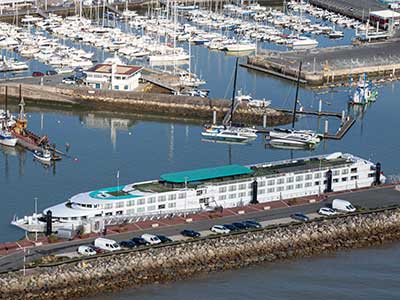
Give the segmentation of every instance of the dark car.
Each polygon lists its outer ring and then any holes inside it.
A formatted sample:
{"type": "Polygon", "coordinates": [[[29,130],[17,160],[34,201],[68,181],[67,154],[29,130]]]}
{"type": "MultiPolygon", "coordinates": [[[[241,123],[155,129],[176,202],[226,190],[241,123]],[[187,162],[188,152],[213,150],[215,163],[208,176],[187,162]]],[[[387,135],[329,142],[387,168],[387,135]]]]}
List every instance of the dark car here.
{"type": "Polygon", "coordinates": [[[44,76],[44,73],[37,71],[36,71],[32,73],[32,76],[35,77],[40,77],[44,76]]]}
{"type": "Polygon", "coordinates": [[[58,73],[56,71],[52,70],[48,70],[44,73],[47,75],[57,75],[58,73]]]}
{"type": "Polygon", "coordinates": [[[235,226],[231,224],[223,224],[223,226],[231,231],[236,231],[240,229],[235,226]]]}
{"type": "Polygon", "coordinates": [[[137,244],[131,240],[127,240],[126,241],[122,241],[118,244],[122,247],[127,248],[132,248],[137,247],[137,244]]]}
{"type": "Polygon", "coordinates": [[[248,229],[246,228],[248,227],[244,224],[240,222],[235,222],[231,224],[236,227],[240,230],[248,229]]]}
{"type": "Polygon", "coordinates": [[[261,228],[262,226],[261,224],[255,221],[251,220],[247,220],[242,223],[244,224],[249,228],[261,228]]]}
{"type": "Polygon", "coordinates": [[[172,240],[166,236],[162,235],[156,235],[161,241],[161,243],[165,243],[172,242],[172,240]]]}
{"type": "Polygon", "coordinates": [[[106,250],[99,248],[93,245],[89,245],[88,247],[92,249],[97,253],[95,254],[102,254],[106,252],[106,250]]]}
{"type": "Polygon", "coordinates": [[[295,213],[295,214],[290,215],[291,218],[296,220],[303,221],[309,221],[309,217],[303,214],[299,213],[295,213]]]}
{"type": "Polygon", "coordinates": [[[181,231],[181,235],[188,237],[193,237],[191,238],[200,237],[201,234],[199,232],[192,230],[188,229],[184,229],[186,230],[181,231]]]}
{"type": "Polygon", "coordinates": [[[133,242],[138,246],[148,245],[149,243],[147,241],[140,237],[134,237],[130,240],[133,242]]]}

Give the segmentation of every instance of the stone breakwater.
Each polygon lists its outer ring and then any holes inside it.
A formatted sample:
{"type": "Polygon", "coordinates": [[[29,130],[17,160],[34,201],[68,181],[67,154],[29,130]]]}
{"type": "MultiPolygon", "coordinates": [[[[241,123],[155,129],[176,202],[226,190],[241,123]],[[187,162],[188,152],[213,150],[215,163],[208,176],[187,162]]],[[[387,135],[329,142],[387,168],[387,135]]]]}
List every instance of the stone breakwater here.
{"type": "MultiPolygon", "coordinates": [[[[156,115],[186,119],[191,119],[212,123],[213,111],[217,113],[217,119],[220,123],[228,111],[230,111],[231,102],[227,100],[154,93],[99,90],[94,91],[84,87],[78,88],[74,88],[51,86],[44,86],[29,84],[22,84],[22,94],[27,104],[32,103],[54,105],[63,105],[88,108],[92,110],[102,110],[112,112],[135,113],[156,115]]],[[[272,126],[289,123],[292,119],[291,114],[281,112],[271,108],[258,108],[250,107],[242,103],[235,112],[234,117],[234,121],[251,125],[263,125],[264,113],[267,118],[267,125],[272,126]]],[[[5,95],[5,86],[8,86],[8,95],[12,98],[19,98],[19,83],[0,84],[0,94],[5,95]]]]}
{"type": "Polygon", "coordinates": [[[386,241],[398,240],[400,236],[400,209],[389,210],[323,220],[262,230],[183,243],[157,248],[114,255],[49,267],[45,267],[29,270],[29,275],[23,276],[22,272],[14,272],[0,275],[0,299],[14,300],[31,299],[70,299],[86,295],[110,291],[127,287],[175,280],[189,277],[201,273],[237,268],[263,262],[270,262],[282,259],[298,258],[311,256],[347,248],[352,248],[380,244],[386,241]]]}

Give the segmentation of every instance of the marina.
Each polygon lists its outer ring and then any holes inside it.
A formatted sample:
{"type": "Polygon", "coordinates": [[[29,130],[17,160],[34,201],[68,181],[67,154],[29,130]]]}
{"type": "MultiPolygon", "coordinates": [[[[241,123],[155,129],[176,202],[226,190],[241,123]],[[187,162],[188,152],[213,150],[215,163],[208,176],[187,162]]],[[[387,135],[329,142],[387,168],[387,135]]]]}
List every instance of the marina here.
{"type": "MultiPolygon", "coordinates": [[[[34,2],[0,10],[0,105],[0,188],[4,201],[0,216],[0,289],[6,300],[61,299],[96,297],[102,298],[148,296],[145,291],[157,281],[159,290],[178,285],[173,280],[196,278],[196,283],[220,276],[228,289],[240,270],[225,278],[226,270],[241,268],[266,279],[274,266],[284,269],[301,258],[327,255],[336,262],[340,250],[362,247],[385,247],[398,240],[400,166],[397,157],[400,147],[399,140],[395,138],[399,120],[397,48],[400,17],[395,7],[373,1],[333,0],[323,3],[313,0],[278,3],[232,3],[228,1],[202,1],[179,3],[172,1],[83,2],[72,5],[49,2],[37,8],[34,2]],[[251,268],[263,268],[260,275],[251,268]]],[[[253,289],[244,281],[243,293],[253,289]]],[[[161,294],[151,291],[154,300],[161,294]]]]}

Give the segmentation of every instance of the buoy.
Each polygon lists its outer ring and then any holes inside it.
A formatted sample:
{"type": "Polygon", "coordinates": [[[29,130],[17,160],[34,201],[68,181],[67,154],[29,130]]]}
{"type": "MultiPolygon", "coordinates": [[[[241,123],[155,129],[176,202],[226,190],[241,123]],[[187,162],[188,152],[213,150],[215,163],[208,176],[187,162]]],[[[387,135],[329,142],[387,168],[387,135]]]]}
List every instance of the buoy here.
{"type": "Polygon", "coordinates": [[[132,135],[132,133],[130,132],[127,134],[132,135]]]}
{"type": "Polygon", "coordinates": [[[78,161],[78,157],[77,159],[75,156],[74,161],[78,161]]]}
{"type": "Polygon", "coordinates": [[[57,123],[60,124],[61,122],[62,121],[58,120],[57,123]]]}

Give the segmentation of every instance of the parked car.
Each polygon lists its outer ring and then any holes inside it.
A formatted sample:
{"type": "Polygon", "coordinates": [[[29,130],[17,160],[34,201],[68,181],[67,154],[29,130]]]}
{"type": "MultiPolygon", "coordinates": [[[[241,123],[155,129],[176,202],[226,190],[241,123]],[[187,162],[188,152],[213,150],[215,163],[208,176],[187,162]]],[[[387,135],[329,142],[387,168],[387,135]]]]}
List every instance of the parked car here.
{"type": "Polygon", "coordinates": [[[200,237],[201,234],[198,232],[190,229],[186,229],[180,232],[183,236],[195,238],[196,237],[200,237]]]}
{"type": "Polygon", "coordinates": [[[248,228],[261,228],[262,226],[261,224],[253,220],[247,220],[242,223],[246,225],[247,225],[248,228]]]}
{"type": "Polygon", "coordinates": [[[49,76],[53,75],[57,75],[58,73],[54,70],[48,70],[44,73],[49,76]]]}
{"type": "Polygon", "coordinates": [[[161,243],[165,243],[172,242],[172,240],[166,236],[162,235],[156,235],[161,241],[161,243]]]}
{"type": "Polygon", "coordinates": [[[161,241],[157,236],[150,234],[144,234],[140,237],[143,239],[149,244],[153,245],[158,244],[162,243],[161,242],[161,241]]]}
{"type": "Polygon", "coordinates": [[[240,229],[231,224],[224,224],[223,226],[231,231],[237,231],[240,229]]]}
{"type": "Polygon", "coordinates": [[[96,238],[94,241],[94,246],[101,249],[108,251],[114,251],[121,250],[121,248],[117,242],[113,240],[104,238],[96,238]]]}
{"type": "Polygon", "coordinates": [[[147,241],[140,237],[134,237],[130,240],[137,244],[137,246],[139,246],[148,245],[149,243],[147,241]]]}
{"type": "Polygon", "coordinates": [[[335,215],[338,213],[335,210],[328,207],[323,207],[318,210],[318,212],[319,214],[328,216],[335,215]]]}
{"type": "Polygon", "coordinates": [[[222,225],[216,225],[212,226],[210,230],[213,232],[221,234],[226,234],[230,232],[230,229],[229,229],[222,225]]]}
{"type": "Polygon", "coordinates": [[[240,222],[235,222],[231,224],[240,230],[248,229],[246,228],[248,227],[244,224],[240,222]]]}
{"type": "Polygon", "coordinates": [[[291,218],[296,220],[303,221],[309,221],[309,217],[303,214],[299,213],[295,213],[295,214],[290,215],[291,218]]]}
{"type": "Polygon", "coordinates": [[[62,83],[67,84],[71,84],[71,85],[76,83],[76,81],[74,77],[68,76],[70,77],[65,77],[62,79],[62,83]]]}
{"type": "Polygon", "coordinates": [[[95,255],[97,254],[95,250],[92,248],[88,246],[79,246],[77,250],[78,254],[85,256],[90,256],[95,255]]]}
{"type": "Polygon", "coordinates": [[[124,248],[128,248],[130,249],[138,246],[137,245],[137,244],[131,240],[124,240],[126,241],[121,241],[119,244],[120,246],[124,248]]]}
{"type": "Polygon", "coordinates": [[[106,250],[99,248],[93,245],[89,245],[88,247],[92,249],[97,253],[95,254],[102,254],[106,252],[106,250]]]}
{"type": "Polygon", "coordinates": [[[355,212],[356,210],[356,208],[348,201],[340,199],[334,199],[332,202],[332,208],[338,211],[347,212],[355,212]]]}
{"type": "Polygon", "coordinates": [[[33,78],[34,77],[40,77],[44,76],[44,73],[43,72],[35,71],[32,73],[33,78]]]}

